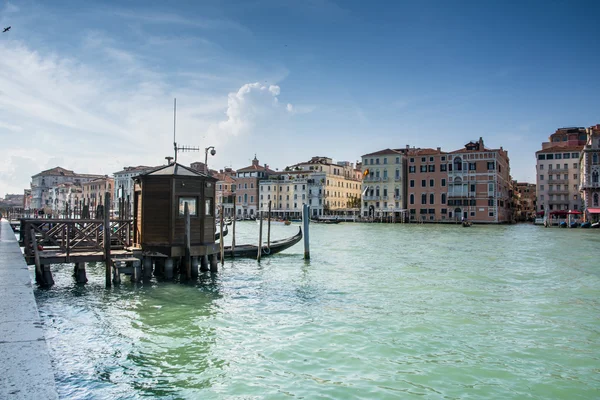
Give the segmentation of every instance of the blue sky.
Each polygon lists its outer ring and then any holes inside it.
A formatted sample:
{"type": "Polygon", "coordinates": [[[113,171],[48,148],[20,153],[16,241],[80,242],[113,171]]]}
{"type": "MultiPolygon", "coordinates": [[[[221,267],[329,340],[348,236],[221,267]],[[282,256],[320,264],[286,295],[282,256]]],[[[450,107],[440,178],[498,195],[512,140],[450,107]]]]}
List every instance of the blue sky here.
{"type": "MultiPolygon", "coordinates": [[[[278,169],[319,154],[354,162],[363,154],[389,147],[441,147],[449,152],[482,135],[487,146],[508,149],[514,179],[535,180],[535,151],[558,127],[600,124],[599,26],[594,19],[600,10],[597,2],[366,1],[295,0],[197,1],[40,2],[0,0],[0,26],[12,26],[11,32],[0,34],[0,195],[28,187],[31,174],[59,165],[83,173],[110,174],[127,165],[160,165],[172,152],[173,98],[178,97],[177,140],[180,144],[217,147],[217,155],[209,160],[211,167],[245,167],[256,153],[261,162],[278,169]]],[[[186,164],[204,158],[204,153],[180,153],[179,161],[186,164]]]]}

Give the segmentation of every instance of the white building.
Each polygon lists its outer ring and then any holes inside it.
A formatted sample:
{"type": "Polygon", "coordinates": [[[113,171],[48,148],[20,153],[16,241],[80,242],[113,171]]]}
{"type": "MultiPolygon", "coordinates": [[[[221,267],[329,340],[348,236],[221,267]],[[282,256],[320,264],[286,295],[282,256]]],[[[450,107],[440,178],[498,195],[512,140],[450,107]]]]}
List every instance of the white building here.
{"type": "Polygon", "coordinates": [[[130,211],[129,215],[133,215],[134,184],[133,178],[156,168],[158,167],[140,166],[133,167],[129,166],[120,171],[113,173],[114,179],[114,188],[111,202],[113,205],[118,204],[119,199],[123,199],[126,205],[129,200],[130,207],[130,211]]]}
{"type": "MultiPolygon", "coordinates": [[[[310,194],[318,187],[314,183],[314,177],[310,174],[295,171],[297,172],[286,172],[273,174],[266,180],[260,181],[259,186],[259,209],[267,212],[269,201],[272,201],[271,206],[271,210],[273,215],[283,218],[301,218],[303,205],[309,203],[309,200],[313,198],[310,194]]],[[[315,208],[310,207],[314,215],[322,215],[322,201],[319,209],[318,201],[313,201],[315,208]]],[[[315,200],[318,198],[314,196],[315,200]]]]}
{"type": "Polygon", "coordinates": [[[585,128],[561,128],[549,137],[549,141],[542,143],[542,150],[536,152],[537,203],[538,211],[556,215],[565,215],[568,210],[581,210],[581,198],[579,193],[580,175],[580,155],[587,138],[585,128]]]}
{"type": "Polygon", "coordinates": [[[400,218],[402,214],[406,209],[406,187],[405,183],[406,175],[406,152],[409,149],[407,145],[406,149],[386,149],[372,153],[366,154],[362,156],[362,171],[363,175],[362,190],[362,199],[361,216],[368,218],[380,217],[385,218],[391,217],[400,218]]]}
{"type": "Polygon", "coordinates": [[[63,183],[70,183],[78,185],[91,180],[102,177],[102,175],[81,174],[77,174],[70,170],[59,167],[56,167],[51,169],[43,171],[33,176],[32,175],[31,188],[31,203],[30,207],[34,209],[40,209],[46,207],[51,207],[52,204],[50,198],[50,188],[55,187],[63,183]]]}

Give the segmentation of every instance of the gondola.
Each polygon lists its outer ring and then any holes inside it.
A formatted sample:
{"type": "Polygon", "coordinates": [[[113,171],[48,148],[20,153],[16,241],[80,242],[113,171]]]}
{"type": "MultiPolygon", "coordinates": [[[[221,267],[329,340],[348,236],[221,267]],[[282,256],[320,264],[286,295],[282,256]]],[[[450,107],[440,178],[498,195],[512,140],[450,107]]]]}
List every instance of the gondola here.
{"type": "Polygon", "coordinates": [[[470,227],[472,226],[472,222],[468,221],[463,221],[462,224],[463,227],[470,227]]]}
{"type": "MultiPolygon", "coordinates": [[[[289,238],[270,242],[270,248],[263,244],[262,249],[262,257],[278,253],[291,247],[298,243],[303,237],[301,228],[299,228],[299,232],[295,235],[289,238]]],[[[231,246],[224,246],[224,256],[227,258],[257,258],[258,248],[256,245],[244,244],[246,245],[236,245],[234,251],[232,252],[231,246]]]]}
{"type": "MultiPolygon", "coordinates": [[[[223,233],[223,237],[227,236],[228,232],[228,230],[227,225],[224,225],[223,233]]],[[[220,239],[220,228],[215,234],[215,241],[220,239]]]]}
{"type": "Polygon", "coordinates": [[[311,223],[324,224],[337,224],[341,222],[342,222],[342,220],[336,219],[311,219],[311,223]]]}

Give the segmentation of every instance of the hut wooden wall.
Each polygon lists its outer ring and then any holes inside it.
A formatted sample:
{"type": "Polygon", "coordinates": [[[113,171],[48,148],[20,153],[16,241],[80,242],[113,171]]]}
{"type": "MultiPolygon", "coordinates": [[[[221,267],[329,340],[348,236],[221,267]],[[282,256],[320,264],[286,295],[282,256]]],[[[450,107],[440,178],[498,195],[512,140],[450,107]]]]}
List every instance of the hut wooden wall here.
{"type": "Polygon", "coordinates": [[[142,194],[142,202],[141,206],[143,211],[142,230],[142,243],[153,245],[170,245],[171,212],[172,208],[171,201],[171,176],[157,177],[146,177],[143,183],[142,194]]]}
{"type": "Polygon", "coordinates": [[[185,221],[183,217],[179,215],[178,205],[180,196],[189,197],[193,197],[197,199],[197,215],[190,218],[191,226],[191,244],[196,245],[209,242],[214,242],[215,226],[214,213],[210,217],[205,215],[205,210],[204,206],[206,198],[206,189],[208,193],[214,205],[214,184],[209,188],[205,188],[206,181],[203,179],[183,177],[181,178],[176,178],[174,183],[175,193],[174,197],[176,204],[173,211],[173,217],[175,218],[173,244],[183,245],[183,241],[185,232],[185,221]]]}

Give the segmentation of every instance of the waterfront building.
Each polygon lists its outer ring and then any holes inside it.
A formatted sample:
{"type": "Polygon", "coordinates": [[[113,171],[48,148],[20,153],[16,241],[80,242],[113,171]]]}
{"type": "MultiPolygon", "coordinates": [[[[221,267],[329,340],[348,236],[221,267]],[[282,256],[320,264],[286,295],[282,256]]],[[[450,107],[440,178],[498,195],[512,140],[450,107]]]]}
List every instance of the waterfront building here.
{"type": "Polygon", "coordinates": [[[50,188],[55,187],[63,183],[72,183],[78,185],[94,179],[102,177],[102,175],[82,174],[77,174],[70,170],[59,167],[56,167],[51,169],[43,171],[33,176],[32,175],[31,188],[32,197],[31,202],[31,208],[36,209],[40,209],[47,206],[51,208],[52,204],[50,199],[51,193],[50,188]]]}
{"type": "MultiPolygon", "coordinates": [[[[425,148],[413,148],[408,150],[406,154],[407,164],[407,177],[405,182],[407,187],[407,204],[409,220],[413,222],[447,222],[450,215],[447,202],[448,190],[448,155],[438,147],[437,149],[425,148]]],[[[395,187],[394,192],[402,192],[402,188],[395,187]]]]}
{"type": "Polygon", "coordinates": [[[306,181],[306,192],[298,195],[305,195],[311,208],[311,216],[316,217],[326,215],[336,215],[340,216],[357,214],[359,212],[361,189],[362,171],[356,168],[354,164],[348,161],[333,162],[332,158],[320,156],[314,156],[309,160],[286,167],[285,172],[299,172],[306,181]]]}
{"type": "Polygon", "coordinates": [[[450,152],[447,157],[448,183],[448,195],[447,199],[448,211],[448,219],[458,221],[464,218],[473,222],[482,223],[503,223],[512,222],[512,212],[511,208],[512,194],[510,190],[510,170],[508,152],[501,147],[497,149],[485,148],[483,139],[480,137],[478,141],[472,141],[468,143],[461,149],[450,152]]]}
{"type": "Polygon", "coordinates": [[[383,218],[398,221],[404,217],[407,203],[406,196],[407,190],[405,182],[406,178],[406,154],[409,150],[408,144],[405,149],[386,149],[363,155],[361,165],[363,179],[361,190],[362,195],[361,216],[365,218],[383,218]]]}
{"type": "Polygon", "coordinates": [[[261,166],[255,154],[255,156],[250,166],[237,170],[235,176],[235,192],[237,197],[236,206],[236,216],[243,218],[255,217],[259,207],[259,182],[265,179],[276,171],[271,170],[267,164],[261,166]]]}
{"type": "Polygon", "coordinates": [[[580,174],[580,166],[579,161],[582,149],[587,139],[587,134],[585,128],[560,128],[549,137],[549,142],[542,142],[542,149],[536,152],[537,210],[539,214],[556,211],[581,210],[581,198],[579,194],[580,174]]]}
{"type": "Polygon", "coordinates": [[[233,197],[235,194],[236,181],[235,177],[236,171],[230,168],[225,168],[211,175],[218,180],[216,183],[217,212],[219,215],[223,215],[227,217],[231,217],[235,215],[233,208],[233,197]],[[220,210],[223,210],[222,214],[220,210]]]}
{"type": "Polygon", "coordinates": [[[597,222],[600,216],[600,124],[591,127],[586,130],[587,138],[579,158],[580,166],[580,183],[579,187],[582,199],[586,220],[597,222]]]}
{"type": "Polygon", "coordinates": [[[143,166],[128,166],[123,168],[123,170],[113,173],[114,180],[113,185],[112,204],[118,204],[118,201],[123,200],[125,204],[130,203],[129,215],[133,215],[133,207],[134,183],[133,178],[157,168],[158,167],[143,166]]]}
{"type": "Polygon", "coordinates": [[[261,211],[268,211],[268,205],[271,200],[271,211],[273,215],[279,218],[301,218],[303,206],[309,201],[309,191],[317,193],[319,189],[321,192],[321,197],[315,195],[314,198],[321,200],[321,204],[315,203],[315,208],[312,209],[313,215],[322,215],[323,206],[322,202],[323,198],[322,194],[324,185],[321,181],[326,175],[323,173],[312,173],[319,175],[318,180],[318,189],[308,183],[310,174],[300,170],[289,170],[291,171],[276,172],[269,174],[268,178],[259,183],[259,207],[261,211]],[[319,209],[322,214],[317,214],[319,209]]]}
{"type": "MultiPolygon", "coordinates": [[[[104,205],[104,197],[106,192],[113,193],[114,183],[114,179],[106,175],[103,177],[94,179],[90,181],[81,184],[81,195],[80,202],[78,205],[80,210],[84,204],[89,206],[90,216],[93,216],[95,211],[99,205],[104,205]]],[[[111,198],[111,208],[115,208],[117,203],[115,203],[111,198]]]]}
{"type": "Polygon", "coordinates": [[[536,209],[536,185],[531,183],[521,182],[514,181],[513,188],[513,195],[516,201],[514,208],[514,217],[516,221],[524,222],[525,221],[532,221],[535,219],[536,209]]]}

